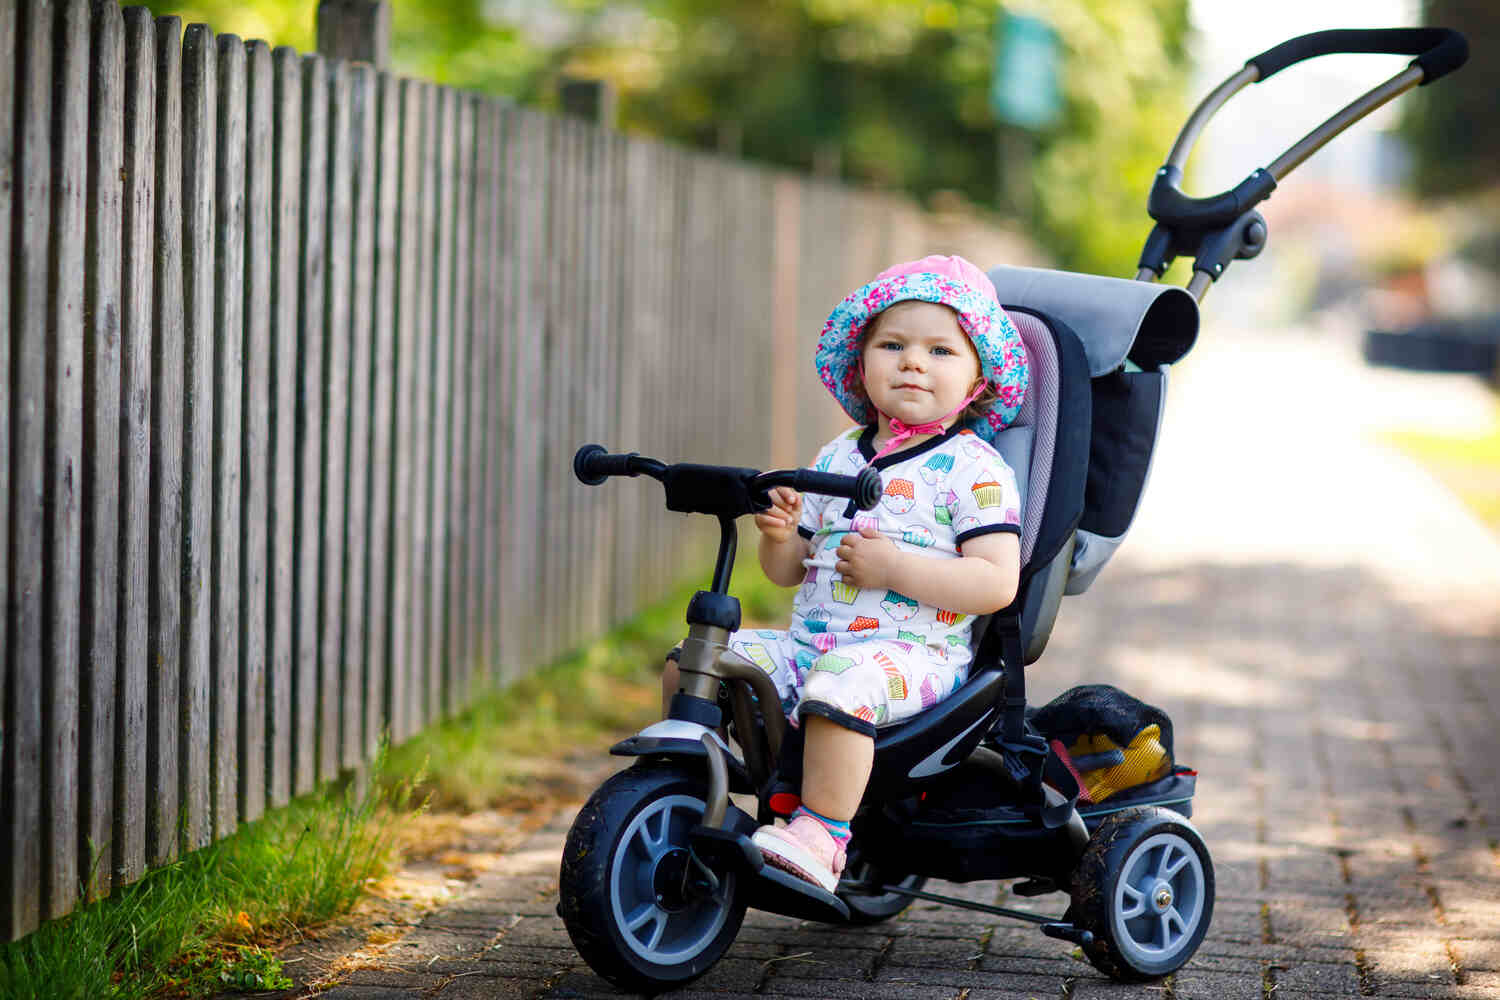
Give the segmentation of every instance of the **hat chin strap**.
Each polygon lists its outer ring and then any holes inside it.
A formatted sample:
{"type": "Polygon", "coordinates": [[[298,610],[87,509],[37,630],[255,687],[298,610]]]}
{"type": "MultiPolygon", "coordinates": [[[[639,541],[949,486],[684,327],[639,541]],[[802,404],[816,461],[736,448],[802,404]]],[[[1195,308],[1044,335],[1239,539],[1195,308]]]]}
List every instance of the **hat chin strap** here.
{"type": "Polygon", "coordinates": [[[982,393],[986,385],[985,380],[981,379],[978,386],[955,408],[945,415],[933,421],[910,425],[877,409],[871,400],[871,407],[889,420],[892,436],[875,454],[867,464],[871,464],[893,451],[910,438],[920,434],[943,434],[946,429],[942,423],[958,414],[982,393]]]}

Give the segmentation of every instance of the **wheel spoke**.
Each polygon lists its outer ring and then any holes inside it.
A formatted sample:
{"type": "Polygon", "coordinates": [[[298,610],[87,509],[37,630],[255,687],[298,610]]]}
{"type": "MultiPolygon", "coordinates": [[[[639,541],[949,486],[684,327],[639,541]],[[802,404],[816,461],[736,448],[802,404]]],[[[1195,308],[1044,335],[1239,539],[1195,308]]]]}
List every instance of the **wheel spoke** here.
{"type": "Polygon", "coordinates": [[[1173,848],[1171,844],[1163,845],[1161,855],[1158,862],[1156,878],[1159,880],[1165,880],[1169,878],[1171,871],[1177,870],[1169,864],[1173,854],[1173,848]]]}
{"type": "Polygon", "coordinates": [[[1144,912],[1146,908],[1146,897],[1142,891],[1127,883],[1122,883],[1121,888],[1124,895],[1130,903],[1128,908],[1122,909],[1121,916],[1126,919],[1134,918],[1144,912]]]}
{"type": "Polygon", "coordinates": [[[653,903],[645,903],[626,919],[625,929],[632,933],[647,923],[660,917],[661,910],[653,903]]]}
{"type": "Polygon", "coordinates": [[[656,832],[652,833],[650,820],[640,827],[640,836],[649,856],[653,861],[658,859],[667,849],[667,839],[669,827],[669,808],[662,808],[653,818],[658,828],[656,832]]]}
{"type": "Polygon", "coordinates": [[[1175,924],[1177,931],[1179,935],[1187,933],[1187,925],[1180,911],[1173,905],[1163,916],[1163,925],[1164,929],[1169,930],[1175,924]]]}
{"type": "Polygon", "coordinates": [[[648,950],[655,953],[664,935],[668,920],[666,912],[658,911],[658,916],[650,940],[646,946],[648,950]]]}
{"type": "Polygon", "coordinates": [[[1176,862],[1164,868],[1162,876],[1163,880],[1169,880],[1189,864],[1191,859],[1190,855],[1184,853],[1176,862]]]}

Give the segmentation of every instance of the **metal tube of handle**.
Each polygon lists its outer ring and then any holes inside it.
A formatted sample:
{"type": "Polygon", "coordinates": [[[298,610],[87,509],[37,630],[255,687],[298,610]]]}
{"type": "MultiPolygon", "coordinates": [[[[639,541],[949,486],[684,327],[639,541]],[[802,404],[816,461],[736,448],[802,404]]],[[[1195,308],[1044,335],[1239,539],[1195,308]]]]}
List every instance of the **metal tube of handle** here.
{"type": "Polygon", "coordinates": [[[1356,122],[1381,106],[1420,84],[1424,78],[1424,72],[1420,66],[1410,66],[1383,84],[1362,95],[1320,125],[1269,165],[1266,171],[1279,183],[1284,176],[1331,140],[1356,122]]]}
{"type": "Polygon", "coordinates": [[[1166,160],[1167,165],[1183,168],[1193,145],[1212,116],[1233,96],[1245,87],[1259,79],[1259,71],[1256,67],[1247,65],[1222,83],[1206,96],[1192,113],[1179,134],[1166,160]]]}

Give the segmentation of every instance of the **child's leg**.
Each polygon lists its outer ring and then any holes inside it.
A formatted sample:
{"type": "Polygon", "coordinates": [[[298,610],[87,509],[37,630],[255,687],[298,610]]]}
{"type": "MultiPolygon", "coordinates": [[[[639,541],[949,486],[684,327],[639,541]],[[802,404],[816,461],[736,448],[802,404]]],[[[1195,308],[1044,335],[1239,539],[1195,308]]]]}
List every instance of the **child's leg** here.
{"type": "Polygon", "coordinates": [[[825,818],[846,823],[853,817],[860,803],[873,766],[874,737],[844,727],[823,716],[805,715],[803,721],[805,742],[801,796],[805,807],[825,818]]]}

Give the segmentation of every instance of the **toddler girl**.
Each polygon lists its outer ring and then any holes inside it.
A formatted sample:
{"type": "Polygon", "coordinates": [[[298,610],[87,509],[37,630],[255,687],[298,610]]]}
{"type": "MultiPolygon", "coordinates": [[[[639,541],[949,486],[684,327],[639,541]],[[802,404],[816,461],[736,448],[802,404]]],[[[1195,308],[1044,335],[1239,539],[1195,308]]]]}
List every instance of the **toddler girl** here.
{"type": "Polygon", "coordinates": [[[962,257],[931,256],[889,269],[844,299],[828,317],[817,348],[816,365],[823,382],[858,425],[821,448],[815,468],[850,475],[872,463],[885,485],[880,504],[867,513],[842,500],[780,488],[771,492],[773,508],[757,516],[760,564],[769,578],[783,587],[799,583],[789,632],[742,630],[731,635],[730,646],[771,674],[792,724],[802,726],[805,744],[800,804],[785,827],[763,826],[752,837],[768,863],[832,891],[843,869],[852,820],[870,776],[876,728],[902,722],[951,694],[968,676],[971,619],[1009,605],[1016,594],[1019,571],[1019,498],[1013,473],[988,442],[1016,416],[1028,386],[1024,346],[985,274],[962,257]]]}

